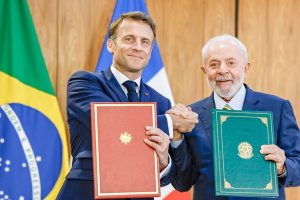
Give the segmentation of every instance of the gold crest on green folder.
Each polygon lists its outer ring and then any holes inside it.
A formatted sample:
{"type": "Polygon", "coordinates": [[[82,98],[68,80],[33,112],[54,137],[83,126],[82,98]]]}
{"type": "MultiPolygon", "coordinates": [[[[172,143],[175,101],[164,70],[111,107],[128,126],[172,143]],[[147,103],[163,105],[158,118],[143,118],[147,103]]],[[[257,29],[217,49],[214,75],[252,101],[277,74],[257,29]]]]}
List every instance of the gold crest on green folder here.
{"type": "Polygon", "coordinates": [[[214,109],[212,112],[213,143],[215,187],[217,196],[231,196],[252,197],[256,197],[260,196],[265,197],[278,197],[278,181],[275,163],[273,162],[264,160],[264,155],[259,153],[261,145],[270,144],[274,144],[274,137],[273,116],[271,112],[253,111],[245,111],[223,110],[214,109]]]}

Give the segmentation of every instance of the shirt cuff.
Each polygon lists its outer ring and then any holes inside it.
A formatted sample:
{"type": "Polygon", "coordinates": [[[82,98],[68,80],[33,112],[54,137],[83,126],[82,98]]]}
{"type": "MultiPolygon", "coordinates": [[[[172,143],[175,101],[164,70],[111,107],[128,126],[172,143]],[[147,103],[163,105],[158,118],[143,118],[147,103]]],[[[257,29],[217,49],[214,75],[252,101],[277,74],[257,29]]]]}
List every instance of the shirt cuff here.
{"type": "Polygon", "coordinates": [[[165,114],[167,121],[168,128],[169,132],[169,138],[172,139],[173,139],[173,123],[170,115],[169,114],[165,114]]]}
{"type": "Polygon", "coordinates": [[[285,165],[284,166],[283,173],[279,175],[278,174],[278,178],[286,178],[287,176],[287,171],[285,165]]]}
{"type": "Polygon", "coordinates": [[[172,162],[170,155],[168,155],[168,158],[169,162],[166,168],[161,172],[160,173],[160,179],[161,179],[167,175],[170,171],[172,162]]]}

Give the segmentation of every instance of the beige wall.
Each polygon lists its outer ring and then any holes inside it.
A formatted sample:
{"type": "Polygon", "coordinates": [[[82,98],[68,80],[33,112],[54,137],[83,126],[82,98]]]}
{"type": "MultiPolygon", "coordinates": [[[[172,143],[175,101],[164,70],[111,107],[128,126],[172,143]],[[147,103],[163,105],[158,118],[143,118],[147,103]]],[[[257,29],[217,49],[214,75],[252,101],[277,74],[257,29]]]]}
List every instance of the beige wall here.
{"type": "MultiPolygon", "coordinates": [[[[300,79],[297,75],[300,64],[299,52],[300,48],[300,27],[297,21],[300,17],[300,1],[296,0],[192,0],[188,1],[178,0],[167,1],[163,0],[146,0],[149,12],[156,22],[158,31],[157,40],[171,85],[175,101],[188,104],[206,96],[211,92],[200,70],[201,62],[200,54],[203,43],[209,38],[215,35],[224,33],[235,34],[244,42],[249,51],[250,62],[252,63],[251,68],[247,76],[247,82],[253,89],[274,94],[289,99],[294,107],[296,117],[300,120],[300,79]]],[[[28,0],[45,60],[65,119],[66,102],[66,83],[72,73],[79,70],[85,70],[94,71],[116,0],[28,0]]],[[[287,200],[293,200],[300,199],[300,188],[287,189],[287,200]]]]}

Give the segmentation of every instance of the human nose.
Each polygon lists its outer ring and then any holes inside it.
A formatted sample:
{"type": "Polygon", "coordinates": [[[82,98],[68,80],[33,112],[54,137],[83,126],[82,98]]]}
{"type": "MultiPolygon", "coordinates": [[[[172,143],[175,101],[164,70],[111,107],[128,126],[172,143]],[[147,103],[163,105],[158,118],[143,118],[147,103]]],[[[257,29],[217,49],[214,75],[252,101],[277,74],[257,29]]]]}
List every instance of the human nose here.
{"type": "Polygon", "coordinates": [[[222,74],[223,74],[228,72],[228,67],[226,63],[227,62],[221,62],[218,72],[222,74]]]}
{"type": "Polygon", "coordinates": [[[136,40],[132,45],[133,49],[140,50],[142,50],[143,47],[141,41],[136,40]]]}

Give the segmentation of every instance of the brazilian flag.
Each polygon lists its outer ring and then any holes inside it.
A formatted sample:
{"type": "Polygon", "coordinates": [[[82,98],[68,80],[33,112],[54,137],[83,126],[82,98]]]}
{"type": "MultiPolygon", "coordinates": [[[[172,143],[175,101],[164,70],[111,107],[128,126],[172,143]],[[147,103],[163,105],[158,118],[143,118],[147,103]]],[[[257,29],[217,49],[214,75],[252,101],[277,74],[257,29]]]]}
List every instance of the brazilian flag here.
{"type": "Polygon", "coordinates": [[[55,199],[63,183],[66,174],[69,169],[69,154],[64,124],[59,108],[56,96],[49,77],[39,44],[28,5],[27,0],[0,0],[0,199],[14,199],[19,200],[32,199],[36,200],[41,199],[55,199]]]}

